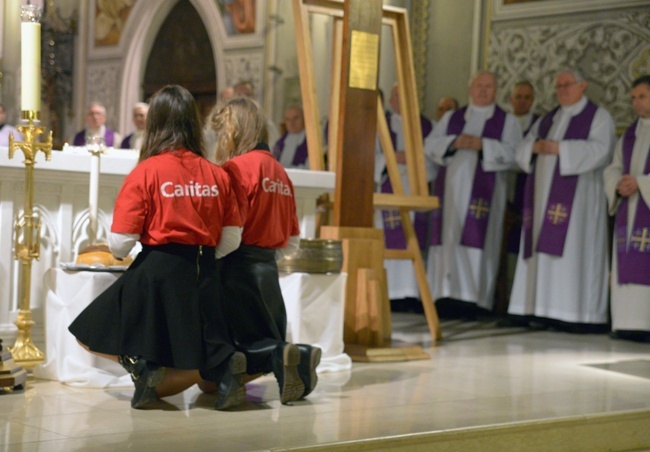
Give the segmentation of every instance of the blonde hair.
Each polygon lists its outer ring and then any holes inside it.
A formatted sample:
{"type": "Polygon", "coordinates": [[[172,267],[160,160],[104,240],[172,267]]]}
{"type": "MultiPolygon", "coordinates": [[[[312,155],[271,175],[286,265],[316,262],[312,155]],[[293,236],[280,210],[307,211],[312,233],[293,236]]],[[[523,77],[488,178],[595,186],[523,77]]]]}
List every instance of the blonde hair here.
{"type": "Polygon", "coordinates": [[[229,101],[224,105],[213,110],[209,117],[209,126],[217,135],[215,162],[221,164],[233,157],[243,154],[254,149],[258,142],[268,142],[268,134],[266,118],[260,106],[251,98],[239,97],[229,101]]]}

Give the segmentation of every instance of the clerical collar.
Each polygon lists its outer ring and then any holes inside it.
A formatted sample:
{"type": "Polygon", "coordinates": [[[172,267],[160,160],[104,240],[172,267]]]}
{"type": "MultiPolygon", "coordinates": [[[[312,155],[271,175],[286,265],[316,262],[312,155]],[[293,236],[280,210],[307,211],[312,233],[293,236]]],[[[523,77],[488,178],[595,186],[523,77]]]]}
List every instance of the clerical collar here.
{"type": "Polygon", "coordinates": [[[646,127],[650,126],[650,118],[639,118],[639,123],[645,127],[646,127]]]}
{"type": "Polygon", "coordinates": [[[471,109],[477,112],[484,113],[493,113],[495,106],[495,104],[493,103],[487,106],[478,106],[470,102],[469,105],[470,109],[471,109]]]}
{"type": "Polygon", "coordinates": [[[303,129],[302,131],[295,133],[289,133],[286,135],[296,137],[299,139],[304,139],[306,135],[306,130],[303,129]]]}
{"type": "Polygon", "coordinates": [[[582,96],[582,98],[577,102],[571,105],[565,106],[561,106],[561,111],[566,114],[574,115],[582,111],[586,105],[588,100],[587,100],[586,96],[582,96]]]}
{"type": "Polygon", "coordinates": [[[86,137],[95,136],[103,137],[105,132],[105,126],[100,126],[100,128],[99,129],[95,129],[87,128],[86,131],[86,137]]]}

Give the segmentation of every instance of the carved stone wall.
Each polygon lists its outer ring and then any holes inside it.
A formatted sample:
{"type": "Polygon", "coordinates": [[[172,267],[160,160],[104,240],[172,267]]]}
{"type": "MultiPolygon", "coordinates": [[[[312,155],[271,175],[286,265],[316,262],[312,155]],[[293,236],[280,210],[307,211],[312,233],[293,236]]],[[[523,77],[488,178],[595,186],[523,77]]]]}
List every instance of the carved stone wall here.
{"type": "MultiPolygon", "coordinates": [[[[121,60],[115,59],[111,61],[94,62],[88,63],[87,70],[87,92],[86,94],[87,104],[94,101],[98,101],[106,107],[107,115],[107,121],[106,123],[109,128],[116,129],[119,122],[119,103],[120,99],[114,94],[119,92],[122,71],[121,60]]],[[[85,108],[81,114],[85,116],[85,108]]]]}
{"type": "Polygon", "coordinates": [[[252,49],[245,51],[231,51],[226,54],[224,58],[224,66],[226,82],[226,86],[230,86],[242,81],[250,81],[255,88],[256,100],[263,104],[265,67],[264,66],[264,53],[265,49],[261,48],[258,49],[252,49]]]}
{"type": "Polygon", "coordinates": [[[535,86],[537,93],[537,108],[544,112],[556,105],[554,90],[554,78],[559,71],[565,68],[578,68],[588,81],[587,95],[593,100],[609,110],[613,116],[618,128],[626,127],[634,119],[634,112],[630,106],[629,95],[630,83],[638,76],[650,73],[650,11],[646,8],[634,8],[581,17],[572,16],[571,22],[563,17],[560,23],[557,18],[542,20],[537,19],[530,23],[520,21],[513,24],[501,23],[493,26],[490,36],[487,64],[489,69],[497,73],[499,80],[499,102],[507,106],[509,93],[514,83],[522,79],[528,80],[535,86]]]}

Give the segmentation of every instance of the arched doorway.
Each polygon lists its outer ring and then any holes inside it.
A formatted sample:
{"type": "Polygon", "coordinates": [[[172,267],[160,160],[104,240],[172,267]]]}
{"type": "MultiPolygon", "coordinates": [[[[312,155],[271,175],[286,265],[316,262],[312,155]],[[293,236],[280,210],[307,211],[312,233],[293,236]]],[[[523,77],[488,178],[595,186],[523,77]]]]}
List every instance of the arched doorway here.
{"type": "Polygon", "coordinates": [[[188,89],[196,99],[200,113],[205,116],[216,102],[217,80],[212,46],[206,29],[200,15],[189,0],[180,0],[171,10],[162,24],[156,36],[148,58],[146,64],[142,89],[145,100],[166,84],[179,84],[188,89]]]}

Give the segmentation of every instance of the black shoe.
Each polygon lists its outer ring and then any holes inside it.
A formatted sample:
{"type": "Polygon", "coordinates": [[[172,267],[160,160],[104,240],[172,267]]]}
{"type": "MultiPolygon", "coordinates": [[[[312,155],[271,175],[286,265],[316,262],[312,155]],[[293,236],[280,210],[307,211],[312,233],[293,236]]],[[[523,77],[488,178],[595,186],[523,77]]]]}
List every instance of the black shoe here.
{"type": "Polygon", "coordinates": [[[298,367],[301,357],[301,353],[299,349],[296,345],[288,343],[280,343],[273,352],[272,365],[273,371],[279,385],[281,403],[284,404],[301,399],[305,390],[305,386],[298,372],[298,367]]]}
{"type": "Polygon", "coordinates": [[[297,369],[301,380],[304,385],[304,391],[301,398],[303,398],[310,394],[317,385],[318,378],[316,369],[320,362],[322,353],[321,349],[307,344],[296,344],[300,351],[300,362],[297,369]]]}
{"type": "Polygon", "coordinates": [[[244,354],[240,352],[234,352],[229,359],[227,363],[227,368],[225,373],[219,384],[217,398],[215,405],[216,410],[225,410],[241,404],[245,401],[246,392],[243,378],[246,371],[246,358],[244,354]]]}
{"type": "Polygon", "coordinates": [[[154,388],[164,380],[166,373],[166,368],[158,366],[138,357],[123,355],[118,357],[119,363],[130,373],[131,378],[135,385],[135,391],[131,401],[132,408],[137,409],[142,409],[152,403],[160,400],[154,388]]]}

